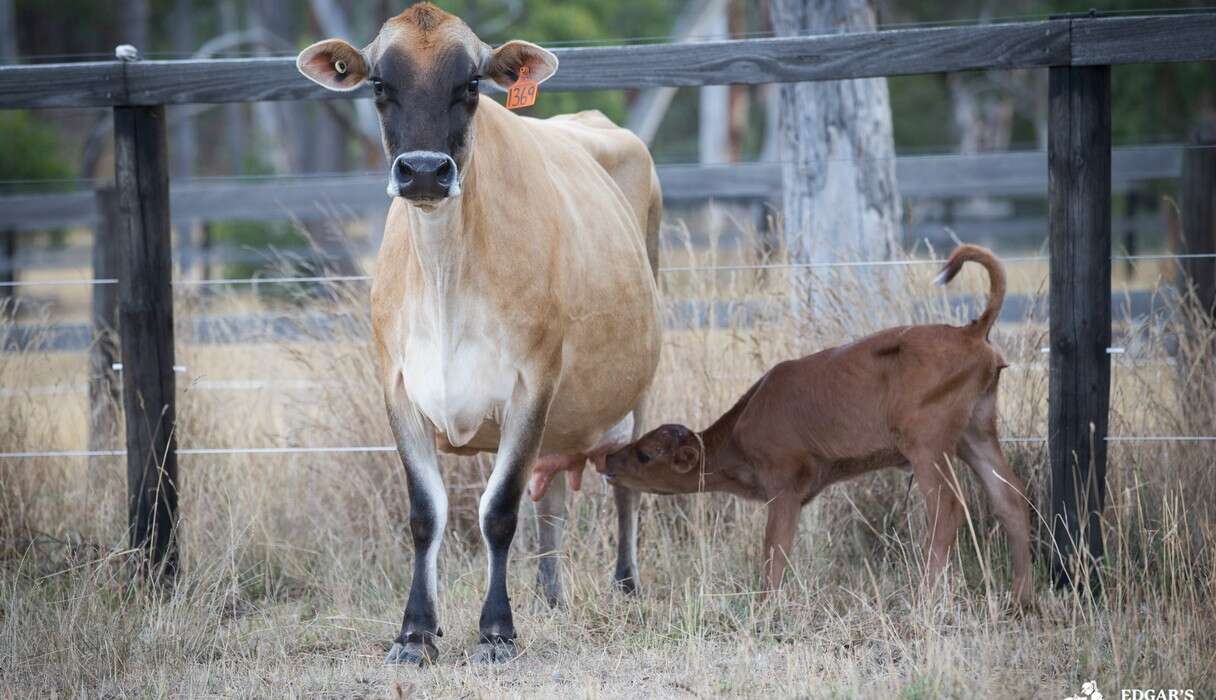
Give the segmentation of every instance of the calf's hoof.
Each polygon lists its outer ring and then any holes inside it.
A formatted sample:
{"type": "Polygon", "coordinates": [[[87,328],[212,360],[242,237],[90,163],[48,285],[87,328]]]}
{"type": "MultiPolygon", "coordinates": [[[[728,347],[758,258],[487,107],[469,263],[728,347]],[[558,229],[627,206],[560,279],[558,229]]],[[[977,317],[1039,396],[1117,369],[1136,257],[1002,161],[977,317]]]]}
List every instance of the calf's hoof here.
{"type": "Polygon", "coordinates": [[[518,649],[514,640],[501,637],[489,637],[483,636],[481,642],[476,645],[469,655],[469,662],[479,664],[502,663],[512,660],[518,655],[518,649]]]}
{"type": "Polygon", "coordinates": [[[425,666],[433,663],[438,657],[438,651],[435,645],[428,640],[416,641],[395,642],[385,658],[385,664],[391,665],[395,664],[425,666]]]}

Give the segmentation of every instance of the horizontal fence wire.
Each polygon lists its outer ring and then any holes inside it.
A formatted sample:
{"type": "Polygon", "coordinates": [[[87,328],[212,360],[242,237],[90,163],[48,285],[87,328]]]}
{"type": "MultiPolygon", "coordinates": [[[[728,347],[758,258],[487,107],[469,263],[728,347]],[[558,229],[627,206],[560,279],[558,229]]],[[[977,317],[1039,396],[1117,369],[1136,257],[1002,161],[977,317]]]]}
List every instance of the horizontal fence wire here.
{"type": "MultiPolygon", "coordinates": [[[[795,262],[700,266],[674,266],[657,268],[660,274],[727,272],[762,270],[837,268],[892,267],[945,264],[946,259],[908,259],[902,260],[842,261],[834,262],[795,262]]],[[[219,278],[196,280],[173,280],[172,285],[185,287],[200,286],[357,282],[364,282],[373,280],[372,275],[346,275],[342,276],[330,276],[219,278]]],[[[39,286],[103,285],[118,284],[119,279],[104,278],[98,279],[27,281],[1,282],[0,287],[39,286]]],[[[1195,253],[1191,254],[1161,254],[1111,255],[1111,261],[1152,261],[1198,259],[1216,259],[1216,253],[1195,253]]],[[[1012,264],[1049,261],[1049,256],[1011,256],[999,258],[1003,263],[1012,264]]]]}
{"type": "Polygon", "coordinates": [[[118,284],[119,280],[115,278],[101,278],[99,279],[59,280],[51,280],[11,281],[0,282],[0,287],[37,287],[60,286],[89,285],[89,286],[118,284]]]}
{"type": "MultiPolygon", "coordinates": [[[[386,453],[395,453],[398,447],[391,445],[372,446],[285,447],[217,448],[180,448],[176,451],[179,456],[272,455],[319,454],[386,453]]],[[[24,451],[0,452],[0,459],[10,460],[44,458],[106,457],[125,456],[126,450],[44,450],[40,451],[24,451]]],[[[1108,436],[1105,440],[1112,443],[1185,443],[1216,442],[1216,436],[1108,436]]],[[[1044,436],[1001,437],[999,442],[1013,444],[1043,444],[1049,440],[1044,436]]]]}

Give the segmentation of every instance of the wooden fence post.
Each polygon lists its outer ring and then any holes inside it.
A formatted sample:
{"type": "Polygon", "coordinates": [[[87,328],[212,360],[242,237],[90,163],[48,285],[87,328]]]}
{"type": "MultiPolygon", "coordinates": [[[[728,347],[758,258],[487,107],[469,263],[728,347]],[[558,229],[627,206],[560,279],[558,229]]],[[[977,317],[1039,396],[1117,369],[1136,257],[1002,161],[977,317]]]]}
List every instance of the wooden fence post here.
{"type": "MultiPolygon", "coordinates": [[[[89,426],[88,449],[92,451],[114,449],[113,441],[119,430],[117,411],[122,402],[118,375],[113,366],[119,359],[117,336],[118,330],[118,290],[115,284],[94,284],[92,290],[92,316],[93,338],[89,354],[89,426]]],[[[95,280],[121,278],[121,242],[118,237],[118,205],[116,191],[111,187],[103,187],[96,190],[95,195],[99,217],[93,238],[92,256],[93,276],[95,280]]]]}
{"type": "Polygon", "coordinates": [[[1055,67],[1049,68],[1049,136],[1048,153],[1050,225],[1050,336],[1049,449],[1051,468],[1051,510],[1054,547],[1052,570],[1056,585],[1084,584],[1086,570],[1093,586],[1099,585],[1097,565],[1104,552],[1100,520],[1104,505],[1110,380],[1111,300],[1111,126],[1109,66],[1055,67]]]}
{"type": "Polygon", "coordinates": [[[177,570],[176,521],[178,480],[175,435],[175,408],[174,345],[171,280],[172,273],[165,107],[114,107],[118,225],[123,266],[119,287],[120,325],[128,471],[128,509],[131,547],[144,550],[148,574],[171,579],[177,570]]]}
{"type": "MultiPolygon", "coordinates": [[[[1192,138],[1192,147],[1184,150],[1182,177],[1182,222],[1183,254],[1216,254],[1216,121],[1209,120],[1197,127],[1192,138]]],[[[1186,283],[1194,286],[1197,300],[1212,321],[1216,323],[1216,258],[1191,258],[1181,260],[1186,283]]]]}
{"type": "MultiPolygon", "coordinates": [[[[6,282],[11,283],[17,281],[16,269],[17,231],[15,227],[8,229],[0,229],[0,282],[6,282]]],[[[16,298],[16,287],[9,285],[0,286],[0,307],[3,300],[16,298]]]]}

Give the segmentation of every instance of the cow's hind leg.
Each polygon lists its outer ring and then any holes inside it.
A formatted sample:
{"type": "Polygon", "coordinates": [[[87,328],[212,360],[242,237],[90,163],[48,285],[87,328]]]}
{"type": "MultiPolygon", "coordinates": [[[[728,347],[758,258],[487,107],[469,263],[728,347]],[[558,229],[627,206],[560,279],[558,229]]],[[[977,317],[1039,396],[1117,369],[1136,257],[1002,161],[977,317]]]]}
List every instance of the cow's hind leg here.
{"type": "Polygon", "coordinates": [[[543,598],[550,607],[556,607],[561,601],[561,589],[559,568],[561,540],[567,517],[567,490],[566,479],[559,475],[549,483],[544,496],[535,505],[538,565],[537,584],[543,598]]]}
{"type": "Polygon", "coordinates": [[[437,655],[435,639],[442,635],[437,616],[437,560],[447,515],[447,498],[438,464],[433,432],[405,397],[403,390],[387,397],[388,415],[406,473],[410,504],[410,526],[415,552],[413,576],[400,632],[386,658],[386,663],[422,664],[433,661],[437,655]]]}
{"type": "Polygon", "coordinates": [[[514,398],[508,408],[495,464],[479,505],[479,518],[488,558],[488,587],[479,622],[479,643],[472,656],[473,660],[483,662],[508,660],[515,655],[515,631],[506,582],[510,548],[517,526],[519,504],[533,463],[537,458],[551,394],[547,392],[542,398],[526,397],[514,398]]]}
{"type": "MultiPolygon", "coordinates": [[[[614,576],[614,586],[625,593],[635,593],[639,584],[637,557],[638,513],[639,493],[620,486],[613,486],[614,496],[617,509],[618,529],[617,554],[614,576]]],[[[641,436],[644,423],[644,419],[642,411],[643,399],[633,413],[633,423],[630,441],[634,442],[641,436]]]]}
{"type": "Polygon", "coordinates": [[[614,576],[614,587],[626,593],[635,593],[638,586],[638,571],[636,550],[637,546],[637,538],[638,516],[637,512],[639,496],[638,492],[619,486],[613,486],[617,510],[618,530],[617,555],[614,576]]]}

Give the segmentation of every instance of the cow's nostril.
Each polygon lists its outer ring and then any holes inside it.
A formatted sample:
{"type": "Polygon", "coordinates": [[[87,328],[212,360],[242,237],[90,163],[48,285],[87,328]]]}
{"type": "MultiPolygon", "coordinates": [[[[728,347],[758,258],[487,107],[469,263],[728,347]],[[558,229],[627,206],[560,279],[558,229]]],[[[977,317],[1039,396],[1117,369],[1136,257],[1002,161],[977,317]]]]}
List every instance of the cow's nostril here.
{"type": "Polygon", "coordinates": [[[440,184],[445,186],[450,184],[454,175],[454,169],[451,160],[444,160],[437,169],[436,173],[437,179],[440,184]]]}
{"type": "Polygon", "coordinates": [[[414,177],[415,171],[404,158],[396,160],[396,167],[398,176],[404,181],[408,181],[414,177]]]}

